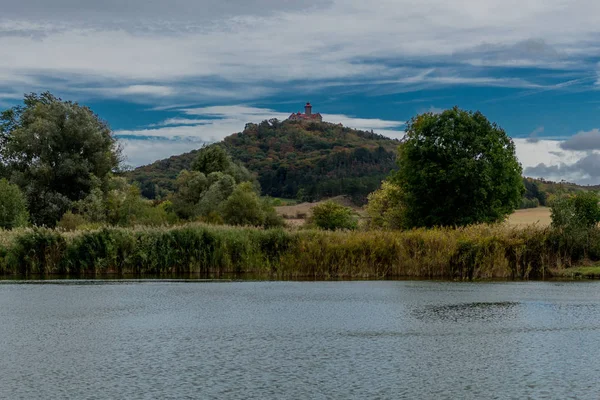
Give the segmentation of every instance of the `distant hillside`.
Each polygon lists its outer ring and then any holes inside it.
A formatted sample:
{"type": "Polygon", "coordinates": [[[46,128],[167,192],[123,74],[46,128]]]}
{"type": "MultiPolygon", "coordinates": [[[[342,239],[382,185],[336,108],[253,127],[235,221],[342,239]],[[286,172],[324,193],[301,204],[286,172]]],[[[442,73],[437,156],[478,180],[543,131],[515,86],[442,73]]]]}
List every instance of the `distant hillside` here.
{"type": "Polygon", "coordinates": [[[549,206],[556,197],[562,194],[570,194],[582,191],[600,191],[600,185],[588,186],[579,185],[574,183],[564,181],[560,182],[555,182],[542,179],[528,178],[523,178],[523,182],[526,190],[523,197],[521,208],[532,208],[540,206],[549,206]]]}
{"type": "MultiPolygon", "coordinates": [[[[382,180],[395,168],[395,155],[399,141],[369,132],[352,129],[329,123],[285,121],[270,120],[257,124],[247,124],[244,131],[225,138],[222,144],[234,158],[256,173],[264,194],[275,197],[296,198],[303,200],[314,200],[341,195],[348,195],[357,203],[364,203],[368,194],[378,188],[382,180]]],[[[175,189],[175,178],[182,169],[189,169],[198,152],[194,151],[155,162],[151,165],[140,167],[128,173],[129,178],[140,183],[144,196],[151,198],[162,197],[175,189]]]]}

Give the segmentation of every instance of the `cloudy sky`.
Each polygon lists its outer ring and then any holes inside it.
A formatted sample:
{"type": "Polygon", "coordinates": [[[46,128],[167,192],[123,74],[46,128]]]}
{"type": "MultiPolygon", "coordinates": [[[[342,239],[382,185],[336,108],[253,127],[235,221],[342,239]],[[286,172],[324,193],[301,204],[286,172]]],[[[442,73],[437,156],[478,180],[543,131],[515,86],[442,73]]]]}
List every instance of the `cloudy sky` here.
{"type": "Polygon", "coordinates": [[[600,183],[600,3],[596,0],[416,0],[300,0],[103,0],[0,0],[0,110],[18,103],[25,92],[49,90],[62,97],[86,103],[111,125],[123,142],[129,164],[138,165],[190,150],[243,129],[245,123],[271,118],[283,119],[310,100],[328,121],[376,131],[394,137],[402,136],[403,122],[420,112],[441,110],[456,105],[466,109],[479,110],[503,127],[515,140],[526,175],[588,183],[600,183]]]}

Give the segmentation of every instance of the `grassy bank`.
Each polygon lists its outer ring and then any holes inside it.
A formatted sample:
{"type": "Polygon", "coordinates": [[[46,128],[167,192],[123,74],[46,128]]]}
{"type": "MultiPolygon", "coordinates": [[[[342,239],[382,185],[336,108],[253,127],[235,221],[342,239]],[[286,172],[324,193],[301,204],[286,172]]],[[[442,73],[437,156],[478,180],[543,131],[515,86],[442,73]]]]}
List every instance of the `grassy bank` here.
{"type": "Polygon", "coordinates": [[[555,275],[584,259],[600,259],[600,231],[594,230],[573,237],[542,227],[513,228],[505,226],[478,226],[460,229],[437,229],[400,232],[331,232],[300,230],[268,230],[226,227],[193,224],[174,228],[106,228],[98,230],[67,233],[42,228],[7,231],[0,231],[0,273],[5,275],[24,274],[97,274],[113,273],[136,274],[201,273],[216,275],[230,273],[256,273],[279,277],[359,278],[412,277],[462,279],[508,278],[525,279],[555,275]]]}

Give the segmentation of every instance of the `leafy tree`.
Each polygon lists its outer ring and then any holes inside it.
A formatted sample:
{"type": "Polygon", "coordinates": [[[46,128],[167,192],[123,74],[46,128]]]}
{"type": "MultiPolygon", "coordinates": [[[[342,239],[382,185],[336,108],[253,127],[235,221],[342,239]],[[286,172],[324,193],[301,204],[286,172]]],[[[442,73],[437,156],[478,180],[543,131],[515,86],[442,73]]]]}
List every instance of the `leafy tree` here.
{"type": "Polygon", "coordinates": [[[478,223],[489,223],[502,220],[519,206],[524,188],[521,177],[522,169],[516,158],[514,143],[501,128],[490,122],[479,112],[466,112],[455,107],[440,114],[428,113],[416,116],[407,124],[406,137],[399,147],[397,160],[399,169],[391,181],[403,188],[408,226],[461,226],[478,223]]]}
{"type": "Polygon", "coordinates": [[[280,227],[284,225],[283,219],[277,214],[271,202],[267,199],[261,199],[255,187],[249,182],[245,182],[238,185],[233,192],[222,205],[222,213],[224,222],[231,225],[262,226],[269,228],[280,227]]]}
{"type": "Polygon", "coordinates": [[[285,223],[283,217],[278,214],[275,209],[273,204],[267,199],[262,199],[262,209],[265,216],[263,226],[266,228],[273,228],[284,227],[285,223]]]}
{"type": "Polygon", "coordinates": [[[177,177],[177,192],[173,197],[174,208],[180,217],[186,219],[191,219],[201,216],[205,219],[209,218],[212,221],[219,221],[216,217],[222,204],[233,192],[237,183],[248,182],[252,186],[258,189],[258,184],[250,172],[242,166],[232,161],[224,149],[216,144],[202,148],[198,153],[197,159],[193,164],[194,170],[190,171],[184,170],[177,177]]]}
{"type": "Polygon", "coordinates": [[[175,211],[181,218],[188,219],[194,217],[197,213],[197,205],[209,185],[209,181],[203,172],[184,170],[177,176],[177,192],[173,197],[173,206],[175,211]]]}
{"type": "Polygon", "coordinates": [[[523,197],[519,208],[522,209],[536,208],[540,206],[539,200],[536,198],[530,199],[532,198],[523,197]]]}
{"type": "Polygon", "coordinates": [[[577,229],[581,228],[586,229],[590,228],[596,225],[600,222],[600,199],[595,192],[579,192],[571,196],[563,195],[554,200],[551,207],[552,226],[557,228],[568,229],[577,229]]]}
{"type": "Polygon", "coordinates": [[[27,209],[26,202],[24,197],[18,186],[10,183],[5,179],[0,179],[0,228],[5,229],[10,229],[27,225],[29,215],[27,209]]]}
{"type": "Polygon", "coordinates": [[[538,205],[545,206],[547,205],[547,195],[541,187],[539,182],[533,179],[529,178],[523,178],[523,182],[525,189],[524,195],[523,196],[524,200],[521,208],[532,208],[531,206],[537,201],[538,205]],[[524,207],[524,205],[528,205],[530,207],[524,207]],[[528,199],[530,201],[524,201],[528,199]]]}
{"type": "Polygon", "coordinates": [[[218,144],[207,146],[199,150],[198,155],[192,166],[193,170],[203,173],[208,176],[213,173],[221,173],[231,175],[234,179],[236,183],[246,182],[247,181],[251,182],[256,181],[254,177],[244,166],[237,162],[234,162],[226,151],[218,144]]]}
{"type": "Polygon", "coordinates": [[[312,208],[312,214],[309,220],[310,223],[313,224],[319,228],[327,230],[335,230],[346,229],[351,230],[356,229],[358,225],[355,213],[352,209],[343,206],[332,201],[327,201],[312,208]]]}
{"type": "MultiPolygon", "coordinates": [[[[218,212],[223,202],[234,192],[235,186],[235,181],[230,175],[220,174],[217,179],[202,195],[197,207],[197,212],[199,215],[206,216],[212,212],[218,212]]],[[[210,175],[215,176],[216,172],[210,175]]]]}
{"type": "Polygon", "coordinates": [[[262,208],[261,200],[253,187],[250,183],[246,182],[237,186],[231,195],[224,203],[222,207],[222,212],[224,220],[227,224],[234,225],[263,226],[265,220],[265,214],[262,208]]]}
{"type": "Polygon", "coordinates": [[[227,170],[231,165],[231,161],[229,156],[225,150],[219,145],[212,145],[210,146],[204,147],[200,150],[196,159],[193,165],[193,169],[206,175],[215,172],[222,172],[227,170]]]}
{"type": "Polygon", "coordinates": [[[120,160],[120,154],[116,139],[107,124],[101,120],[87,107],[68,101],[63,101],[47,92],[40,95],[34,94],[25,95],[23,106],[17,106],[0,114],[0,164],[4,165],[4,174],[20,187],[25,194],[33,224],[54,226],[64,213],[71,208],[73,202],[78,201],[86,197],[95,186],[97,180],[105,182],[110,172],[118,167],[120,160]]]}
{"type": "Polygon", "coordinates": [[[369,224],[370,228],[398,229],[402,229],[405,224],[405,208],[402,202],[402,191],[400,187],[388,181],[384,181],[381,188],[368,196],[368,203],[366,209],[368,215],[370,219],[369,224]]]}

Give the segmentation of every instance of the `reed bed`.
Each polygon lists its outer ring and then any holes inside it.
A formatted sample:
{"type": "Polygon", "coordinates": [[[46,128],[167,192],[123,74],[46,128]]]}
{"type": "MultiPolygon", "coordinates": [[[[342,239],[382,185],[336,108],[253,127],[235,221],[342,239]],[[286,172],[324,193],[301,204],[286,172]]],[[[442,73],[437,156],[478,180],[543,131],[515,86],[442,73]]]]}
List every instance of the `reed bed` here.
{"type": "Polygon", "coordinates": [[[177,227],[104,228],[95,230],[69,232],[40,228],[0,231],[0,274],[9,275],[54,274],[157,274],[194,273],[215,275],[235,273],[249,273],[278,278],[385,278],[411,277],[455,279],[463,280],[497,278],[522,279],[546,277],[584,260],[600,260],[600,231],[593,229],[576,235],[538,226],[514,227],[503,225],[460,228],[421,229],[398,232],[378,231],[328,232],[313,230],[269,230],[190,224],[177,227]]]}

